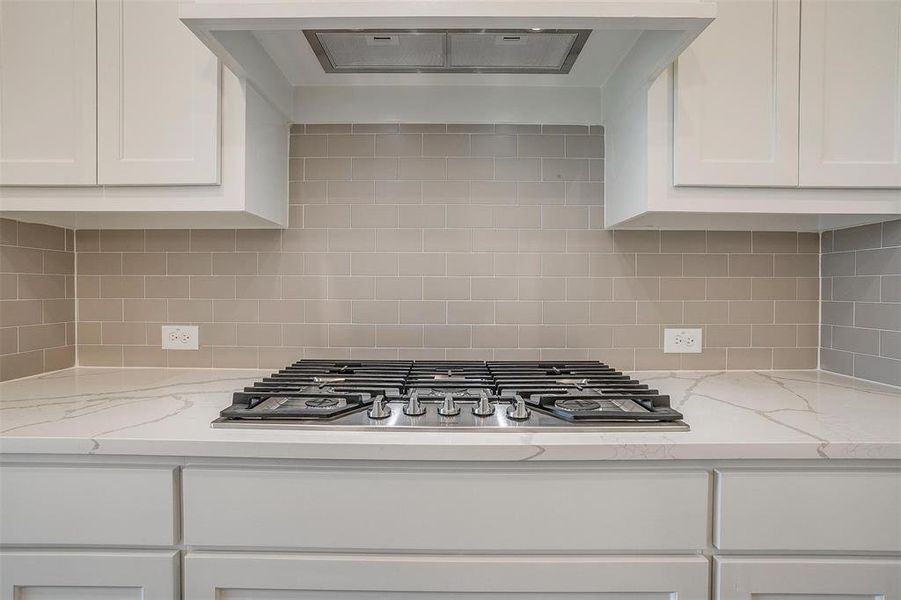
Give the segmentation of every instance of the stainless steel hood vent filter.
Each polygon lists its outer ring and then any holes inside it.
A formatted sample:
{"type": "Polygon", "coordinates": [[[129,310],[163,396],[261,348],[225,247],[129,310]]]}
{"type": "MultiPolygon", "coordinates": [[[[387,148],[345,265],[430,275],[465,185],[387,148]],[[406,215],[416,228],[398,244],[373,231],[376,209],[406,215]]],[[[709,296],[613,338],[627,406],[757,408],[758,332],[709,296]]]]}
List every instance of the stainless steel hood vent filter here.
{"type": "Polygon", "coordinates": [[[305,30],[304,34],[327,73],[492,73],[565,74],[569,72],[590,34],[589,30],[305,30]]]}

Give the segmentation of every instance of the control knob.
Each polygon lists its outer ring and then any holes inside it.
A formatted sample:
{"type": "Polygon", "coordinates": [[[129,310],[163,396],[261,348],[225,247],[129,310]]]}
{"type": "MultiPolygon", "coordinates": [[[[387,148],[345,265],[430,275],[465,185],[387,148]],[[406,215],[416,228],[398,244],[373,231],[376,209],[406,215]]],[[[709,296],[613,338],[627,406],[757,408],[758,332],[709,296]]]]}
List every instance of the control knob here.
{"type": "Polygon", "coordinates": [[[506,413],[509,418],[514,420],[523,421],[529,419],[531,411],[527,406],[525,400],[520,396],[516,396],[515,403],[514,405],[508,408],[506,413]]]}
{"type": "Polygon", "coordinates": [[[378,397],[373,402],[372,406],[368,412],[368,416],[373,419],[383,419],[388,417],[392,414],[383,397],[378,397]]]}
{"type": "Polygon", "coordinates": [[[426,409],[418,399],[418,391],[414,391],[411,395],[403,410],[404,414],[411,416],[420,416],[426,413],[426,409]]]}
{"type": "Polygon", "coordinates": [[[456,404],[451,394],[446,394],[443,404],[439,407],[438,412],[441,416],[450,417],[459,415],[461,409],[456,404]]]}

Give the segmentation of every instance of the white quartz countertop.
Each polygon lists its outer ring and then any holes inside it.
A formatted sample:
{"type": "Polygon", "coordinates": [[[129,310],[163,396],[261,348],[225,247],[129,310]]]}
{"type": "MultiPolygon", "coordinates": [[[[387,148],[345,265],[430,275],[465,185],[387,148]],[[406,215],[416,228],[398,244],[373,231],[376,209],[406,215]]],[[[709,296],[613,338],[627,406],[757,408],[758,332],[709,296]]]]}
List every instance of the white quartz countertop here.
{"type": "Polygon", "coordinates": [[[817,371],[701,372],[641,372],[634,376],[671,396],[673,407],[684,413],[690,432],[643,432],[601,433],[567,430],[552,433],[486,432],[311,431],[264,429],[212,429],[209,424],[230,401],[231,394],[269,371],[165,369],[76,368],[0,384],[0,454],[122,455],[204,457],[327,459],[544,461],[553,460],[901,459],[901,390],[817,371]]]}

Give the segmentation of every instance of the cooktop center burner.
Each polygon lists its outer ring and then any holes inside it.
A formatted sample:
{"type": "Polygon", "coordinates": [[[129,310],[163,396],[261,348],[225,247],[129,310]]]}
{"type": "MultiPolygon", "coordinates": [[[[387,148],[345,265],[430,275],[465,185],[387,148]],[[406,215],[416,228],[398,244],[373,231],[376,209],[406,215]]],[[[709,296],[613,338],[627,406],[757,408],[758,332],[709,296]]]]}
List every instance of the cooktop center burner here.
{"type": "Polygon", "coordinates": [[[586,411],[599,409],[601,405],[599,402],[587,399],[564,399],[556,402],[557,406],[565,410],[576,411],[586,411]]]}
{"type": "Polygon", "coordinates": [[[537,431],[565,428],[588,431],[657,430],[688,430],[681,414],[670,406],[669,397],[602,363],[594,361],[377,361],[301,360],[232,395],[232,405],[222,410],[213,427],[252,426],[350,430],[364,429],[373,430],[396,429],[420,430],[537,431]]]}

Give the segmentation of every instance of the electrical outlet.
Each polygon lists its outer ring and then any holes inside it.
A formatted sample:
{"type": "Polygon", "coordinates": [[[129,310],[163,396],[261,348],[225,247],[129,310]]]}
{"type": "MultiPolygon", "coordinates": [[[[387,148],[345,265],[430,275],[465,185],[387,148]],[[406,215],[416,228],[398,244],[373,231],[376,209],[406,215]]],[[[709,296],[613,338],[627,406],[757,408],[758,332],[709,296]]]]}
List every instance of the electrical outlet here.
{"type": "Polygon", "coordinates": [[[199,333],[198,326],[164,326],[162,328],[162,348],[173,350],[198,350],[199,346],[199,333]]]}
{"type": "Polygon", "coordinates": [[[702,329],[685,329],[665,328],[664,333],[664,353],[702,353],[702,329]]]}

